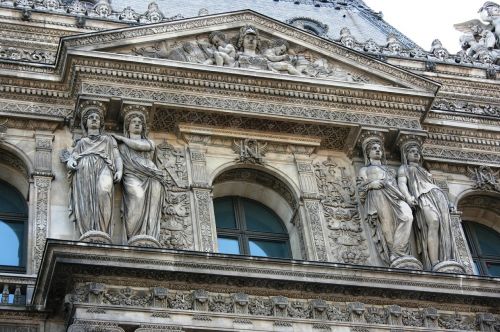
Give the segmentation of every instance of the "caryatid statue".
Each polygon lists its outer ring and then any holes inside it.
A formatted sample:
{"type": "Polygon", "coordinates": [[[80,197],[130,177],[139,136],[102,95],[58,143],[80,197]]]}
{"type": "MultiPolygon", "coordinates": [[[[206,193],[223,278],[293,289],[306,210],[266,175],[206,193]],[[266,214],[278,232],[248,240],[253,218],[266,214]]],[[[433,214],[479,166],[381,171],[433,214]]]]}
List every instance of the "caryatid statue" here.
{"type": "Polygon", "coordinates": [[[383,142],[383,137],[375,133],[367,132],[362,143],[362,147],[365,159],[365,166],[359,170],[359,193],[361,202],[364,206],[367,220],[374,229],[376,244],[382,258],[390,267],[413,269],[422,269],[421,263],[414,257],[410,255],[410,237],[412,229],[413,218],[412,211],[398,187],[394,171],[385,165],[383,142]]]}
{"type": "Polygon", "coordinates": [[[66,165],[69,170],[69,178],[71,182],[70,193],[70,219],[76,222],[81,235],[80,241],[111,243],[111,224],[113,207],[114,183],[120,181],[122,174],[122,160],[114,138],[104,133],[105,106],[97,101],[85,101],[80,105],[79,112],[82,129],[85,135],[77,142],[75,147],[66,160],[66,165]]]}
{"type": "Polygon", "coordinates": [[[421,140],[417,138],[405,139],[400,143],[401,148],[402,164],[398,171],[398,185],[408,204],[415,208],[417,246],[425,269],[440,272],[449,272],[466,273],[463,267],[457,260],[458,256],[452,232],[452,222],[449,210],[450,206],[446,195],[434,182],[432,176],[421,164],[421,140]]]}
{"type": "Polygon", "coordinates": [[[123,220],[129,245],[159,247],[160,224],[162,215],[162,210],[165,200],[164,174],[152,161],[155,150],[155,143],[146,137],[147,118],[147,110],[144,106],[134,105],[125,106],[123,111],[124,125],[124,136],[112,135],[119,142],[119,150],[123,161],[124,169],[122,182],[123,186],[122,211],[123,220]]]}

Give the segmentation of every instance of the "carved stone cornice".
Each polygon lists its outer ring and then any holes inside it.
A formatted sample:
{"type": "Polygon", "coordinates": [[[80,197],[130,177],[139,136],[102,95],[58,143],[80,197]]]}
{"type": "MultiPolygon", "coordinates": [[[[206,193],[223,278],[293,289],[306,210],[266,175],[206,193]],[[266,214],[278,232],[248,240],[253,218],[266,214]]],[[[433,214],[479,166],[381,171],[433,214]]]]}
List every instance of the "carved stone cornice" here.
{"type": "MultiPolygon", "coordinates": [[[[322,263],[274,260],[267,258],[228,257],[224,255],[205,253],[178,253],[174,251],[162,249],[139,248],[132,250],[122,246],[86,244],[49,239],[34,294],[33,304],[40,310],[48,299],[48,306],[57,305],[54,300],[61,297],[55,296],[70,285],[63,286],[70,280],[68,276],[75,273],[81,277],[85,275],[94,277],[106,271],[106,278],[122,276],[139,280],[157,280],[167,281],[172,278],[196,284],[196,275],[208,282],[220,283],[226,286],[234,283],[229,279],[238,278],[248,288],[261,287],[264,280],[269,290],[275,288],[282,289],[286,283],[289,287],[285,288],[299,292],[314,284],[326,292],[342,292],[372,296],[406,298],[447,303],[467,303],[480,306],[499,307],[500,289],[498,280],[474,276],[456,275],[438,275],[433,273],[418,271],[407,272],[401,271],[396,272],[387,268],[367,267],[322,263]],[[71,265],[76,269],[71,272],[71,265]],[[61,269],[68,271],[63,274],[61,269]]],[[[240,282],[237,287],[242,287],[240,282]]]]}
{"type": "Polygon", "coordinates": [[[111,86],[107,84],[96,83],[82,83],[81,93],[87,96],[103,96],[130,99],[134,98],[143,101],[174,106],[197,108],[202,107],[206,109],[229,111],[242,115],[262,115],[270,117],[279,117],[283,119],[300,121],[305,120],[323,123],[334,123],[344,125],[359,124],[386,127],[396,127],[410,129],[420,129],[419,119],[402,117],[386,116],[379,114],[369,113],[370,109],[362,106],[330,104],[329,108],[311,108],[297,104],[293,105],[271,104],[262,100],[253,100],[221,98],[215,95],[205,95],[191,94],[187,92],[167,91],[159,89],[132,87],[111,86]]]}
{"type": "Polygon", "coordinates": [[[496,167],[500,166],[500,153],[489,153],[482,151],[462,149],[458,147],[453,148],[445,147],[441,145],[430,145],[424,144],[422,152],[423,157],[428,161],[434,161],[464,164],[484,165],[496,167]]]}

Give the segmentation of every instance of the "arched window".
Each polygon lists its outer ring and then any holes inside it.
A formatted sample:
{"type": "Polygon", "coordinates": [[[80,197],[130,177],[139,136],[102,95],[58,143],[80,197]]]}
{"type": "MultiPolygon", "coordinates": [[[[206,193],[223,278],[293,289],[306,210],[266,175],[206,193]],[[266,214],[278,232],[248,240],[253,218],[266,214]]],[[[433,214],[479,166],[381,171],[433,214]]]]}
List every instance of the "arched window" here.
{"type": "Polygon", "coordinates": [[[463,227],[469,246],[474,263],[479,274],[489,276],[500,277],[500,234],[489,227],[478,223],[467,221],[463,221],[463,227]]]}
{"type": "Polygon", "coordinates": [[[26,261],[26,243],[28,211],[26,202],[21,194],[12,186],[0,180],[0,270],[17,271],[21,271],[25,269],[26,261]]]}
{"type": "Polygon", "coordinates": [[[219,252],[221,253],[283,258],[291,258],[291,254],[288,234],[282,222],[279,218],[273,211],[257,201],[237,196],[226,196],[214,200],[214,207],[217,229],[217,233],[219,252]]]}

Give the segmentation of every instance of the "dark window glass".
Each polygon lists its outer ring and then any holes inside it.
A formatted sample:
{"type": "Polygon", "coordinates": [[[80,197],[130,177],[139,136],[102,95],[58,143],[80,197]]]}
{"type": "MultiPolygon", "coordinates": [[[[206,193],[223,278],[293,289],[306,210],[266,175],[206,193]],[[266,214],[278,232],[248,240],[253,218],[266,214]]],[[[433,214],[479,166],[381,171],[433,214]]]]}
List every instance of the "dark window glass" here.
{"type": "Polygon", "coordinates": [[[25,262],[25,242],[27,218],[27,205],[22,195],[12,186],[0,180],[0,270],[19,271],[24,270],[25,262]]]}
{"type": "Polygon", "coordinates": [[[248,230],[254,231],[286,234],[286,231],[283,226],[274,212],[260,203],[252,200],[245,199],[241,201],[243,205],[243,209],[245,214],[245,218],[248,230]]]}
{"type": "Polygon", "coordinates": [[[500,277],[500,234],[494,230],[486,226],[477,223],[464,221],[463,226],[466,237],[476,269],[480,275],[485,275],[489,276],[500,277]]]}
{"type": "Polygon", "coordinates": [[[270,257],[287,258],[291,258],[288,235],[282,222],[279,218],[273,211],[262,204],[256,201],[240,197],[222,197],[214,200],[214,208],[216,219],[219,253],[236,254],[270,257]]]}
{"type": "Polygon", "coordinates": [[[4,213],[25,214],[26,212],[26,203],[24,199],[20,193],[12,186],[4,182],[0,181],[0,213],[4,213]]]}
{"type": "Polygon", "coordinates": [[[479,224],[475,224],[474,226],[477,239],[479,243],[480,250],[483,255],[500,255],[500,235],[490,228],[484,226],[479,224]]]}
{"type": "Polygon", "coordinates": [[[217,204],[215,209],[215,213],[216,223],[217,228],[223,228],[236,229],[236,223],[234,206],[232,197],[225,197],[217,200],[217,204]]]}

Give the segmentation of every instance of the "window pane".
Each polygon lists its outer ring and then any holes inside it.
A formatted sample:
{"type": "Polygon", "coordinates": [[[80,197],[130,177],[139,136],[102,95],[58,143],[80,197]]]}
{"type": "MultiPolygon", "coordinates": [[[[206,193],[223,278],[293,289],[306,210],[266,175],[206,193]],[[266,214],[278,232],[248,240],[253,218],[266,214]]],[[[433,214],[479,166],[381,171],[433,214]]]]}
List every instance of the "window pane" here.
{"type": "Polygon", "coordinates": [[[251,239],[249,242],[250,251],[250,255],[255,256],[273,257],[280,258],[289,258],[290,256],[288,247],[287,242],[281,241],[260,240],[251,239]]]}
{"type": "Polygon", "coordinates": [[[267,232],[275,233],[286,234],[286,232],[277,216],[269,209],[257,202],[250,200],[242,200],[244,210],[246,225],[247,229],[252,231],[267,232]]]}
{"type": "Polygon", "coordinates": [[[24,233],[24,222],[17,223],[0,220],[0,265],[9,266],[22,266],[24,262],[22,261],[24,244],[23,245],[24,233]]]}
{"type": "Polygon", "coordinates": [[[214,201],[214,211],[216,220],[216,224],[217,228],[237,229],[236,224],[234,207],[232,197],[228,197],[226,198],[219,198],[214,201]]]}
{"type": "Polygon", "coordinates": [[[476,232],[476,236],[478,240],[482,255],[492,255],[496,256],[500,255],[500,235],[492,229],[478,224],[474,224],[475,232],[476,232]]]}
{"type": "Polygon", "coordinates": [[[494,277],[500,277],[500,263],[486,262],[486,264],[488,271],[488,275],[494,277]]]}
{"type": "Polygon", "coordinates": [[[0,212],[9,213],[16,213],[25,214],[27,213],[27,209],[25,201],[21,194],[13,187],[10,185],[0,181],[0,212]]]}
{"type": "Polygon", "coordinates": [[[242,253],[240,251],[238,239],[234,238],[220,237],[218,237],[218,243],[219,253],[232,254],[238,254],[242,253]]]}

